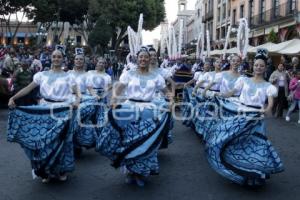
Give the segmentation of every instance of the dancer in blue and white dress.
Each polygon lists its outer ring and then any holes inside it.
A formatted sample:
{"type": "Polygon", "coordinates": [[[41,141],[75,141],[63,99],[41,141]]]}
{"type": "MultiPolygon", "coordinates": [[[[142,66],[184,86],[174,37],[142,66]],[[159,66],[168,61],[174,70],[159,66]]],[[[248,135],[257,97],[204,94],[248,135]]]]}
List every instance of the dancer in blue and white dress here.
{"type": "Polygon", "coordinates": [[[87,74],[84,68],[84,55],[82,54],[77,54],[79,55],[75,55],[74,64],[75,65],[73,70],[68,71],[69,75],[73,76],[73,79],[75,79],[77,85],[80,90],[81,94],[86,94],[87,92],[87,87],[86,82],[87,78],[87,74]]]}
{"type": "Polygon", "coordinates": [[[203,94],[202,92],[203,97],[206,97],[207,93],[209,93],[209,96],[214,96],[215,94],[220,92],[220,89],[222,77],[222,70],[221,72],[222,64],[222,60],[219,58],[218,58],[214,61],[213,66],[214,64],[214,71],[207,73],[204,75],[203,79],[207,81],[208,83],[208,84],[204,89],[203,94]],[[211,92],[208,92],[209,91],[211,92]]]}
{"type": "Polygon", "coordinates": [[[218,98],[216,102],[221,116],[219,122],[212,127],[206,139],[206,152],[208,161],[214,170],[223,176],[236,183],[244,185],[261,185],[269,178],[271,174],[283,171],[283,165],[277,153],[271,143],[267,138],[265,130],[265,124],[263,114],[267,115],[271,114],[273,103],[273,99],[277,94],[277,90],[275,86],[265,81],[263,77],[266,70],[266,55],[265,50],[260,50],[257,55],[254,65],[254,78],[241,77],[237,80],[232,91],[225,95],[226,98],[240,92],[239,102],[235,102],[224,99],[218,98]],[[265,105],[267,99],[268,101],[267,107],[265,105]]]}
{"type": "Polygon", "coordinates": [[[73,142],[72,109],[72,105],[79,105],[81,95],[72,76],[62,70],[63,55],[61,51],[55,50],[52,54],[52,69],[49,71],[39,72],[34,75],[33,82],[13,96],[9,101],[8,107],[16,108],[9,112],[7,141],[19,143],[24,150],[32,165],[32,173],[34,177],[38,176],[42,178],[43,182],[47,182],[52,178],[57,178],[64,182],[67,178],[66,173],[74,170],[73,142]],[[39,85],[42,98],[39,105],[35,106],[27,106],[15,107],[15,100],[27,94],[39,85]]]}
{"type": "MultiPolygon", "coordinates": [[[[235,55],[231,57],[230,62],[230,69],[231,70],[222,72],[222,76],[220,86],[220,94],[221,96],[227,94],[232,91],[236,82],[240,76],[240,74],[238,71],[239,67],[241,63],[241,59],[239,56],[235,55]]],[[[234,94],[232,95],[235,97],[239,97],[239,91],[238,91],[234,94]]]]}
{"type": "Polygon", "coordinates": [[[98,136],[96,150],[111,159],[115,168],[122,167],[127,174],[126,183],[135,183],[140,186],[144,186],[144,179],[150,175],[158,173],[159,167],[157,155],[165,134],[168,134],[170,121],[169,104],[161,104],[161,101],[156,102],[155,96],[157,90],[165,90],[165,82],[163,78],[149,71],[150,54],[146,48],[142,48],[137,54],[138,66],[137,70],[127,72],[121,75],[119,85],[114,89],[111,101],[112,107],[108,114],[108,122],[101,132],[98,136]],[[126,101],[122,103],[117,101],[121,93],[126,89],[126,101]]]}
{"type": "MultiPolygon", "coordinates": [[[[97,71],[92,71],[89,73],[85,72],[84,65],[84,54],[76,54],[74,64],[75,62],[74,70],[68,72],[76,81],[77,85],[80,90],[82,95],[81,102],[79,108],[76,113],[77,115],[77,119],[73,127],[74,131],[74,152],[76,157],[80,156],[82,152],[82,146],[88,149],[95,147],[96,133],[103,123],[105,116],[104,108],[102,99],[94,92],[92,84],[97,84],[99,81],[94,80],[93,75],[97,73],[97,71]]],[[[100,86],[104,88],[106,87],[100,86]]]]}
{"type": "Polygon", "coordinates": [[[193,79],[188,82],[184,84],[184,88],[183,95],[184,95],[183,102],[182,115],[184,119],[183,124],[189,127],[194,127],[193,121],[194,117],[194,112],[192,111],[197,104],[197,99],[201,101],[202,99],[203,98],[195,99],[194,97],[197,93],[199,86],[203,92],[203,88],[205,88],[208,83],[207,81],[203,79],[203,76],[210,71],[210,63],[206,61],[203,68],[203,72],[199,71],[200,72],[195,72],[194,77],[193,79]],[[194,88],[190,87],[189,86],[194,83],[196,83],[195,87],[194,88]]]}
{"type": "MultiPolygon", "coordinates": [[[[221,72],[221,59],[216,59],[214,63],[215,69],[215,73],[209,73],[207,77],[209,83],[202,93],[202,99],[204,102],[198,103],[197,108],[195,115],[194,121],[195,125],[195,128],[200,135],[203,136],[204,142],[206,141],[213,129],[220,119],[217,112],[219,108],[218,108],[215,96],[221,96],[228,93],[228,92],[233,90],[235,83],[239,79],[238,67],[240,63],[240,58],[237,56],[233,56],[231,59],[231,67],[230,71],[221,72]]],[[[240,92],[237,92],[231,100],[234,100],[240,92]]]]}
{"type": "Polygon", "coordinates": [[[89,93],[99,99],[101,98],[106,100],[107,93],[110,89],[111,91],[112,84],[112,80],[110,75],[109,75],[105,72],[106,60],[103,58],[99,58],[97,62],[95,70],[91,71],[88,72],[87,77],[87,86],[89,93]]]}
{"type": "MultiPolygon", "coordinates": [[[[176,84],[172,78],[171,77],[172,75],[169,70],[168,70],[164,68],[160,68],[158,64],[158,59],[156,50],[153,48],[149,48],[150,58],[150,60],[149,71],[156,74],[158,76],[162,76],[165,80],[168,85],[168,96],[169,98],[173,98],[175,94],[176,84]]],[[[170,130],[169,132],[164,139],[161,146],[162,149],[168,148],[168,146],[171,142],[172,144],[173,138],[172,129],[174,125],[174,121],[172,117],[171,119],[170,122],[170,130]]],[[[165,96],[158,90],[157,93],[156,101],[160,101],[163,103],[161,104],[166,104],[165,96]]]]}

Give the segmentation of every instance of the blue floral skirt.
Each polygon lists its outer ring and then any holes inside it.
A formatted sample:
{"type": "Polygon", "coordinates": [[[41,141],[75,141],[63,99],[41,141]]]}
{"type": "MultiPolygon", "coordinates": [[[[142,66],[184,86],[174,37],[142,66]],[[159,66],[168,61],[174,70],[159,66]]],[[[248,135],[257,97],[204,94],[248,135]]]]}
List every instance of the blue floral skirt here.
{"type": "Polygon", "coordinates": [[[133,103],[127,102],[108,112],[108,122],[101,132],[97,134],[96,149],[97,151],[106,156],[112,160],[112,165],[116,168],[121,167],[125,167],[129,172],[141,175],[146,177],[152,174],[158,174],[159,168],[157,154],[165,137],[168,135],[170,127],[171,115],[165,106],[160,106],[161,109],[157,109],[155,102],[151,108],[142,103],[133,103]]]}
{"type": "Polygon", "coordinates": [[[234,103],[223,99],[215,98],[214,101],[219,109],[219,118],[210,123],[210,127],[207,131],[205,138],[205,146],[207,159],[213,169],[218,173],[232,181],[239,184],[255,186],[264,184],[266,179],[270,178],[270,174],[278,173],[283,171],[283,165],[277,153],[271,143],[266,137],[265,124],[263,117],[259,110],[238,103],[234,103]]]}
{"type": "Polygon", "coordinates": [[[107,119],[107,105],[104,99],[98,100],[92,96],[84,95],[82,99],[79,107],[76,112],[76,119],[74,125],[74,144],[76,148],[84,147],[87,148],[91,148],[95,147],[96,139],[97,132],[100,132],[104,125],[107,119]]]}
{"type": "Polygon", "coordinates": [[[7,141],[19,143],[24,150],[28,158],[30,159],[33,171],[38,176],[44,178],[51,176],[58,176],[67,172],[70,172],[74,170],[73,141],[73,121],[72,110],[68,105],[53,107],[50,105],[39,105],[35,106],[29,106],[19,107],[10,111],[8,121],[7,141]]]}

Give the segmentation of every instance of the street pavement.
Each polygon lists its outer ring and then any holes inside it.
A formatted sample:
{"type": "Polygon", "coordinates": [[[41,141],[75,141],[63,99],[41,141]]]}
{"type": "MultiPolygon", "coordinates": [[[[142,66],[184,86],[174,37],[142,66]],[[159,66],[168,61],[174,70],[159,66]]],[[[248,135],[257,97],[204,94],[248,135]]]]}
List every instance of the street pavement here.
{"type": "Polygon", "coordinates": [[[192,130],[181,125],[181,122],[176,122],[173,133],[174,135],[174,142],[167,150],[163,150],[159,153],[160,169],[160,175],[151,177],[144,188],[140,188],[134,185],[128,185],[124,183],[124,177],[119,170],[112,168],[109,160],[92,150],[84,151],[82,157],[76,161],[76,170],[69,176],[69,180],[65,183],[55,182],[47,184],[43,184],[40,180],[32,180],[31,173],[30,164],[19,144],[9,143],[6,140],[7,110],[3,109],[0,112],[0,200],[103,200],[107,199],[116,200],[132,200],[136,199],[143,200],[158,200],[162,199],[167,200],[192,200],[196,199],[209,200],[230,200],[235,199],[242,200],[253,199],[258,200],[263,199],[282,200],[297,199],[300,195],[300,126],[296,122],[296,112],[292,119],[295,122],[288,123],[281,119],[267,119],[267,130],[269,138],[281,157],[285,167],[285,171],[279,174],[273,175],[264,186],[256,188],[243,187],[235,184],[223,178],[213,171],[206,160],[203,145],[201,141],[192,130]]]}

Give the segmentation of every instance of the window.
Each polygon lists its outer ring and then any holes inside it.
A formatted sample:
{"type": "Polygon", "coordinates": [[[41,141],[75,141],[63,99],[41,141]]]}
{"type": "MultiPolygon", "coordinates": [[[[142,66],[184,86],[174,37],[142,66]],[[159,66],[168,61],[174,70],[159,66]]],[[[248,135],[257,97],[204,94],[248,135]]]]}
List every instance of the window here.
{"type": "Polygon", "coordinates": [[[250,0],[249,3],[249,18],[251,18],[254,14],[254,0],[250,0]]]}
{"type": "Polygon", "coordinates": [[[223,11],[222,16],[224,20],[226,17],[226,4],[223,4],[223,11]]]}
{"type": "Polygon", "coordinates": [[[289,10],[292,11],[294,11],[296,8],[296,0],[289,0],[288,2],[289,6],[289,10]]]}
{"type": "Polygon", "coordinates": [[[218,8],[217,19],[218,22],[220,22],[220,8],[218,8]]]}
{"type": "Polygon", "coordinates": [[[243,18],[244,16],[244,5],[241,5],[240,8],[240,18],[243,18]]]}
{"type": "Polygon", "coordinates": [[[273,3],[273,16],[275,17],[279,16],[279,0],[274,0],[273,3]]]}
{"type": "Polygon", "coordinates": [[[254,8],[254,0],[250,0],[249,3],[249,24],[252,24],[253,22],[254,8]]]}
{"type": "Polygon", "coordinates": [[[236,9],[234,9],[233,12],[233,17],[232,15],[233,18],[232,19],[233,25],[236,25],[236,9]]]}
{"type": "Polygon", "coordinates": [[[261,0],[260,11],[261,13],[265,12],[266,7],[265,6],[265,0],[261,0]]]}
{"type": "Polygon", "coordinates": [[[266,12],[265,8],[266,10],[265,4],[265,0],[261,0],[260,9],[260,21],[261,23],[265,21],[265,13],[266,15],[265,10],[266,12]]]}
{"type": "Polygon", "coordinates": [[[81,36],[76,36],[76,42],[77,44],[81,44],[81,40],[82,40],[81,36]]]}

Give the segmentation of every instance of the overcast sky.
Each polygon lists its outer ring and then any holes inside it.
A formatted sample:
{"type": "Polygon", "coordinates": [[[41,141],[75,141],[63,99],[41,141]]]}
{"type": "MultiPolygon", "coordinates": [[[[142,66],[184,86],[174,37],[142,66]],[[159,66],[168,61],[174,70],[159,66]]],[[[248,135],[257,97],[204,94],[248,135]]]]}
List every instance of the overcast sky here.
{"type": "MultiPolygon", "coordinates": [[[[178,7],[177,4],[178,1],[176,0],[165,0],[166,15],[169,23],[174,22],[177,16],[178,7]]],[[[151,32],[147,31],[142,32],[144,33],[143,34],[144,45],[153,44],[153,39],[160,39],[160,26],[151,32]]],[[[196,1],[197,0],[188,0],[188,2],[187,9],[191,9],[190,10],[194,9],[196,1]]]]}

